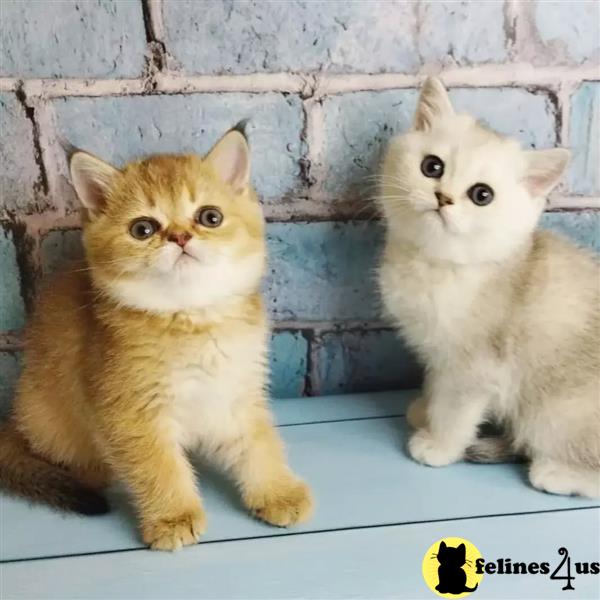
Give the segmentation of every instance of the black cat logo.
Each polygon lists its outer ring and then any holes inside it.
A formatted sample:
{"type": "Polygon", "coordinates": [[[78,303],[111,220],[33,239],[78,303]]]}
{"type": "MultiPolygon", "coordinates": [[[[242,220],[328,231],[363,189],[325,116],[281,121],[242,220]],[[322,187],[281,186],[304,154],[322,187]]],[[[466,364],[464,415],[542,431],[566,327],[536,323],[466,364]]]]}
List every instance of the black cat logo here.
{"type": "Polygon", "coordinates": [[[477,582],[473,588],[466,587],[467,575],[463,567],[466,563],[468,567],[470,562],[466,557],[466,545],[462,543],[456,547],[449,546],[441,540],[436,557],[439,563],[438,572],[439,582],[435,589],[441,594],[449,594],[458,595],[475,591],[478,586],[477,582]]]}

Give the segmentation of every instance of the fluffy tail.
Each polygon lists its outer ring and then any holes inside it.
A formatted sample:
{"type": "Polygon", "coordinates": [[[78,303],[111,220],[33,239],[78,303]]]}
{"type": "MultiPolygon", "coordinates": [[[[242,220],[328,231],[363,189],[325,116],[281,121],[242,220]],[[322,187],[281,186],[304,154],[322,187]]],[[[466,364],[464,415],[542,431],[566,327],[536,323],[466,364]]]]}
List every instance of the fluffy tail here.
{"type": "Polygon", "coordinates": [[[474,444],[468,447],[465,453],[465,459],[472,462],[481,463],[496,463],[521,462],[524,458],[516,453],[510,438],[503,436],[488,436],[479,438],[474,444]]]}
{"type": "Polygon", "coordinates": [[[30,451],[25,440],[11,422],[0,425],[0,489],[36,502],[45,504],[57,509],[88,515],[99,515],[109,511],[109,505],[102,495],[78,481],[68,471],[34,456],[30,451]]]}

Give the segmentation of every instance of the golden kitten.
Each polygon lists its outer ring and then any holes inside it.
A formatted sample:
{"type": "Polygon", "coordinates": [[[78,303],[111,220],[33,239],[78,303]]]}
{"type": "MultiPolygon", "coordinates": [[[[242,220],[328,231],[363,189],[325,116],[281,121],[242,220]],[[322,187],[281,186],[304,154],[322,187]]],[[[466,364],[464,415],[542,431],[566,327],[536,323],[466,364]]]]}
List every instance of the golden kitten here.
{"type": "Polygon", "coordinates": [[[312,503],[308,487],[287,466],[282,443],[271,419],[266,396],[268,327],[259,287],[265,264],[264,224],[260,206],[249,182],[249,150],[243,133],[235,129],[227,133],[204,159],[193,155],[152,157],[119,169],[79,150],[70,159],[71,178],[85,210],[83,233],[87,264],[58,278],[41,296],[27,334],[24,367],[11,419],[0,433],[0,482],[8,491],[61,508],[94,515],[108,509],[100,490],[113,479],[121,480],[132,493],[139,516],[143,540],[154,549],[171,550],[197,542],[205,526],[204,511],[186,451],[197,450],[220,465],[234,478],[246,506],[254,515],[276,526],[288,526],[309,518],[312,503]]]}
{"type": "Polygon", "coordinates": [[[504,423],[510,435],[508,451],[526,455],[531,461],[529,476],[532,486],[552,493],[600,496],[600,267],[594,256],[552,233],[535,230],[549,192],[558,182],[569,158],[565,149],[523,150],[517,142],[489,130],[468,115],[456,114],[441,81],[429,78],[422,89],[413,129],[391,141],[383,166],[381,201],[387,224],[386,246],[378,277],[387,311],[426,366],[424,395],[409,408],[408,421],[417,429],[408,443],[413,459],[431,466],[442,466],[463,459],[494,460],[503,448],[489,439],[477,440],[478,426],[489,417],[504,423]]]}

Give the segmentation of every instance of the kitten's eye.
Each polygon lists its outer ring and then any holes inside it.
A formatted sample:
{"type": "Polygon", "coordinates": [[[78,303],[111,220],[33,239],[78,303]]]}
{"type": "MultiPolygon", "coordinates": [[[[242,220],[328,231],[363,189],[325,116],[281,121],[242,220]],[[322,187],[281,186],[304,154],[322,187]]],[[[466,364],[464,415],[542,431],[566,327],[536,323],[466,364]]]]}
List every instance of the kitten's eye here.
{"type": "Polygon", "coordinates": [[[214,207],[202,207],[197,213],[195,219],[197,223],[205,227],[210,228],[215,228],[221,225],[223,220],[223,216],[220,210],[214,207]]]}
{"type": "Polygon", "coordinates": [[[474,204],[481,206],[485,206],[491,203],[494,197],[494,193],[491,187],[484,183],[477,183],[467,190],[467,194],[474,204]]]}
{"type": "Polygon", "coordinates": [[[444,170],[444,164],[442,160],[438,157],[434,155],[427,155],[423,160],[421,164],[421,170],[424,175],[429,178],[439,178],[443,176],[444,170]]]}
{"type": "Polygon", "coordinates": [[[130,235],[136,239],[140,240],[144,240],[149,238],[157,232],[161,228],[158,222],[152,219],[142,218],[132,222],[129,229],[130,235]]]}

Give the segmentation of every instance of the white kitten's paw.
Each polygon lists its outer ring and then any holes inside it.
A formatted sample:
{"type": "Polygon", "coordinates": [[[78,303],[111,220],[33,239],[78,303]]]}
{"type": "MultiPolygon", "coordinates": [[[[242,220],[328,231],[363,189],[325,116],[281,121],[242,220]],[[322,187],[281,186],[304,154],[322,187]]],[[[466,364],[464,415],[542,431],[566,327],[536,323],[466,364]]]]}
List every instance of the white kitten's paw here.
{"type": "Polygon", "coordinates": [[[580,469],[550,460],[534,460],[530,468],[529,475],[530,482],[535,488],[549,493],[563,495],[577,495],[594,498],[600,498],[600,473],[594,470],[580,469]]]}
{"type": "Polygon", "coordinates": [[[437,440],[425,429],[420,429],[411,436],[408,445],[409,453],[415,461],[431,466],[437,467],[444,466],[458,461],[462,456],[462,452],[457,452],[448,445],[441,443],[437,440]]]}

